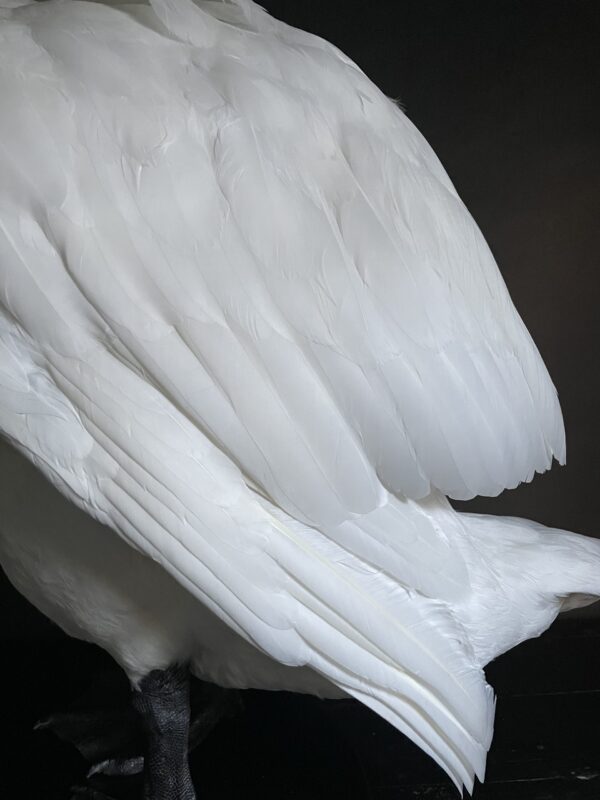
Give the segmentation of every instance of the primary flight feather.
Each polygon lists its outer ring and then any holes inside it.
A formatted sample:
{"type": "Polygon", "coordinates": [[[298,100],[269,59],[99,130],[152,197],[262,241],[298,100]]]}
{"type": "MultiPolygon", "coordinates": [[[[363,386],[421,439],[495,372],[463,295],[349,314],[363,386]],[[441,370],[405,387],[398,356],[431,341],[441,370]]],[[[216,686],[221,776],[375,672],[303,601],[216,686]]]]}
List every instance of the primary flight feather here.
{"type": "Polygon", "coordinates": [[[458,515],[445,499],[497,494],[565,459],[564,429],[556,393],[538,351],[514,307],[489,249],[433,152],[404,114],[350,60],[329,43],[277,21],[249,0],[226,2],[175,0],[123,3],[58,0],[33,4],[0,0],[0,432],[85,514],[63,502],[27,463],[5,448],[1,459],[16,488],[2,499],[0,558],[13,583],[66,630],[107,647],[137,686],[147,673],[185,659],[200,677],[225,685],[350,694],[371,707],[426,750],[461,788],[482,777],[492,731],[494,697],[481,668],[496,655],[548,626],[562,606],[588,602],[600,594],[600,544],[520,520],[458,515]],[[23,497],[35,489],[44,499],[44,518],[23,497]],[[162,586],[163,602],[149,600],[155,585],[162,586]]]}

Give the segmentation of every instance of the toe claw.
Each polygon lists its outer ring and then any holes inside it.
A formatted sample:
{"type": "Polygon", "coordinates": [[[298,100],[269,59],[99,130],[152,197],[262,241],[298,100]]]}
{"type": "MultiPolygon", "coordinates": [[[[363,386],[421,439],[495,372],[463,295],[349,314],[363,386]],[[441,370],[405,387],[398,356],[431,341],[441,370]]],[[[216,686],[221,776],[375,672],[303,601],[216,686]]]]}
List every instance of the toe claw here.
{"type": "Polygon", "coordinates": [[[126,758],[112,758],[106,759],[95,764],[90,768],[86,776],[88,779],[96,775],[102,775],[112,777],[120,777],[131,776],[139,774],[143,771],[144,763],[143,756],[134,756],[126,758]]]}

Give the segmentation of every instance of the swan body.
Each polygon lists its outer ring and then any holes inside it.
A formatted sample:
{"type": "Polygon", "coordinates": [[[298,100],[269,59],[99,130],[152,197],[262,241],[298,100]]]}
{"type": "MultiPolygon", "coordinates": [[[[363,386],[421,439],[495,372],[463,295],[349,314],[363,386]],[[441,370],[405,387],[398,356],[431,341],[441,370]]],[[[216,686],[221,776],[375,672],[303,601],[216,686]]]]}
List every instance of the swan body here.
{"type": "Polygon", "coordinates": [[[565,459],[564,429],[556,392],[481,235],[431,149],[401,111],[331,44],[278,22],[249,0],[222,3],[180,0],[122,3],[52,0],[39,5],[0,0],[0,431],[8,443],[0,451],[6,488],[0,502],[0,561],[17,588],[68,632],[104,646],[137,684],[151,671],[185,660],[199,676],[225,686],[283,689],[358,698],[414,740],[444,768],[459,788],[483,778],[495,704],[482,667],[498,654],[547,628],[559,611],[600,597],[600,543],[530,522],[455,513],[447,499],[497,494],[565,459]]]}

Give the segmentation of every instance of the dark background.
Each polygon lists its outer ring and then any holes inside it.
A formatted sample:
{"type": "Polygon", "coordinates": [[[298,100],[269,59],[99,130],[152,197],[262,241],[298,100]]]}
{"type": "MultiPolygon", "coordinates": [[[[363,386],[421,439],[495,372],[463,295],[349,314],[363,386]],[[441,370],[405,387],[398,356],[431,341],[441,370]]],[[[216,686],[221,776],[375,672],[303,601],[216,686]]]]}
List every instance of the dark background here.
{"type": "MultiPolygon", "coordinates": [[[[263,4],[279,18],[329,39],[346,51],[388,95],[398,100],[435,149],[490,244],[516,304],[539,347],[560,394],[567,429],[568,464],[496,499],[479,499],[467,505],[474,510],[530,517],[551,525],[599,536],[598,505],[600,469],[596,454],[600,436],[597,407],[600,384],[598,362],[600,286],[596,266],[600,242],[600,119],[598,113],[598,44],[600,40],[600,2],[596,0],[399,0],[351,2],[347,0],[268,0],[263,4]]],[[[279,800],[388,800],[411,797],[439,800],[458,797],[440,771],[402,736],[365,709],[347,701],[331,704],[285,694],[246,692],[246,714],[216,730],[193,762],[194,776],[205,800],[243,797],[279,800]]],[[[600,703],[597,674],[600,663],[600,633],[596,620],[570,620],[537,642],[529,642],[492,664],[487,675],[499,694],[495,739],[489,758],[488,780],[475,796],[492,800],[579,800],[600,797],[597,738],[600,703]]],[[[21,787],[0,794],[25,800],[65,800],[70,783],[82,781],[86,766],[68,748],[57,745],[47,735],[30,733],[34,719],[68,704],[77,693],[90,690],[97,672],[123,684],[124,679],[98,649],[66,640],[0,578],[3,708],[3,728],[12,735],[4,750],[0,781],[16,781],[21,787]]],[[[139,787],[113,789],[116,797],[139,797],[139,787]]]]}
{"type": "MultiPolygon", "coordinates": [[[[538,346],[558,390],[567,429],[567,464],[495,499],[481,498],[467,504],[473,510],[534,518],[545,524],[599,537],[600,458],[596,455],[600,440],[599,392],[600,286],[597,257],[600,250],[600,141],[599,88],[600,0],[378,0],[268,0],[262,5],[284,21],[323,36],[344,50],[388,96],[397,99],[434,148],[490,244],[517,307],[538,346]]],[[[5,610],[2,630],[5,635],[50,635],[50,629],[1,581],[0,602],[5,610]]]]}

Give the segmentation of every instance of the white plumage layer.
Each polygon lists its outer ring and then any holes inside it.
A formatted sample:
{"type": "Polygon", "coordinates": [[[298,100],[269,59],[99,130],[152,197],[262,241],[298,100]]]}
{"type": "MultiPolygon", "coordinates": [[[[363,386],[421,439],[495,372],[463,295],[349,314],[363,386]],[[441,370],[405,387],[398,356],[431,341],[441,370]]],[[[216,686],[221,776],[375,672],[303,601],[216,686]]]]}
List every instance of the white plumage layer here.
{"type": "MultiPolygon", "coordinates": [[[[276,501],[309,522],[340,521],[350,512],[363,513],[381,502],[380,485],[411,497],[425,497],[433,486],[453,497],[494,494],[548,468],[553,454],[564,458],[563,429],[555,392],[541,361],[512,304],[487,246],[429,147],[403,114],[330,45],[270,21],[265,33],[253,33],[219,22],[187,0],[153,5],[178,33],[180,16],[186,12],[186,36],[198,46],[182,44],[135,21],[153,13],[149,7],[133,6],[126,13],[103,5],[66,2],[18,9],[11,14],[29,25],[5,24],[2,138],[7,205],[2,225],[20,230],[19,255],[29,260],[44,301],[14,310],[30,334],[64,358],[81,360],[100,341],[118,339],[121,359],[147,375],[276,501]],[[45,205],[23,230],[23,191],[45,205]],[[70,259],[67,273],[57,251],[70,259]]],[[[17,261],[17,277],[6,277],[16,304],[26,278],[17,261]]]]}
{"type": "MultiPolygon", "coordinates": [[[[600,590],[588,563],[598,564],[597,544],[565,533],[542,554],[535,531],[524,576],[512,569],[522,544],[511,537],[528,523],[477,522],[453,513],[443,495],[462,498],[499,492],[564,458],[564,433],[555,390],[479,232],[429,147],[403,114],[330,44],[273,20],[250,2],[221,3],[168,0],[118,5],[62,0],[18,7],[0,0],[0,15],[0,428],[68,497],[161,566],[233,631],[285,666],[307,666],[378,711],[430,753],[460,786],[482,776],[492,728],[493,700],[480,668],[492,656],[548,625],[567,593],[597,594],[600,590]],[[574,562],[565,585],[555,579],[564,559],[574,562]],[[490,615],[504,613],[501,631],[490,615]]],[[[29,560],[5,525],[5,559],[23,565],[29,560]]],[[[134,680],[156,663],[128,663],[121,644],[111,646],[134,680]]],[[[202,644],[186,641],[187,655],[201,661],[202,644]]],[[[273,667],[272,686],[283,685],[280,669],[273,667]]],[[[100,637],[90,618],[87,635],[100,637]]]]}

